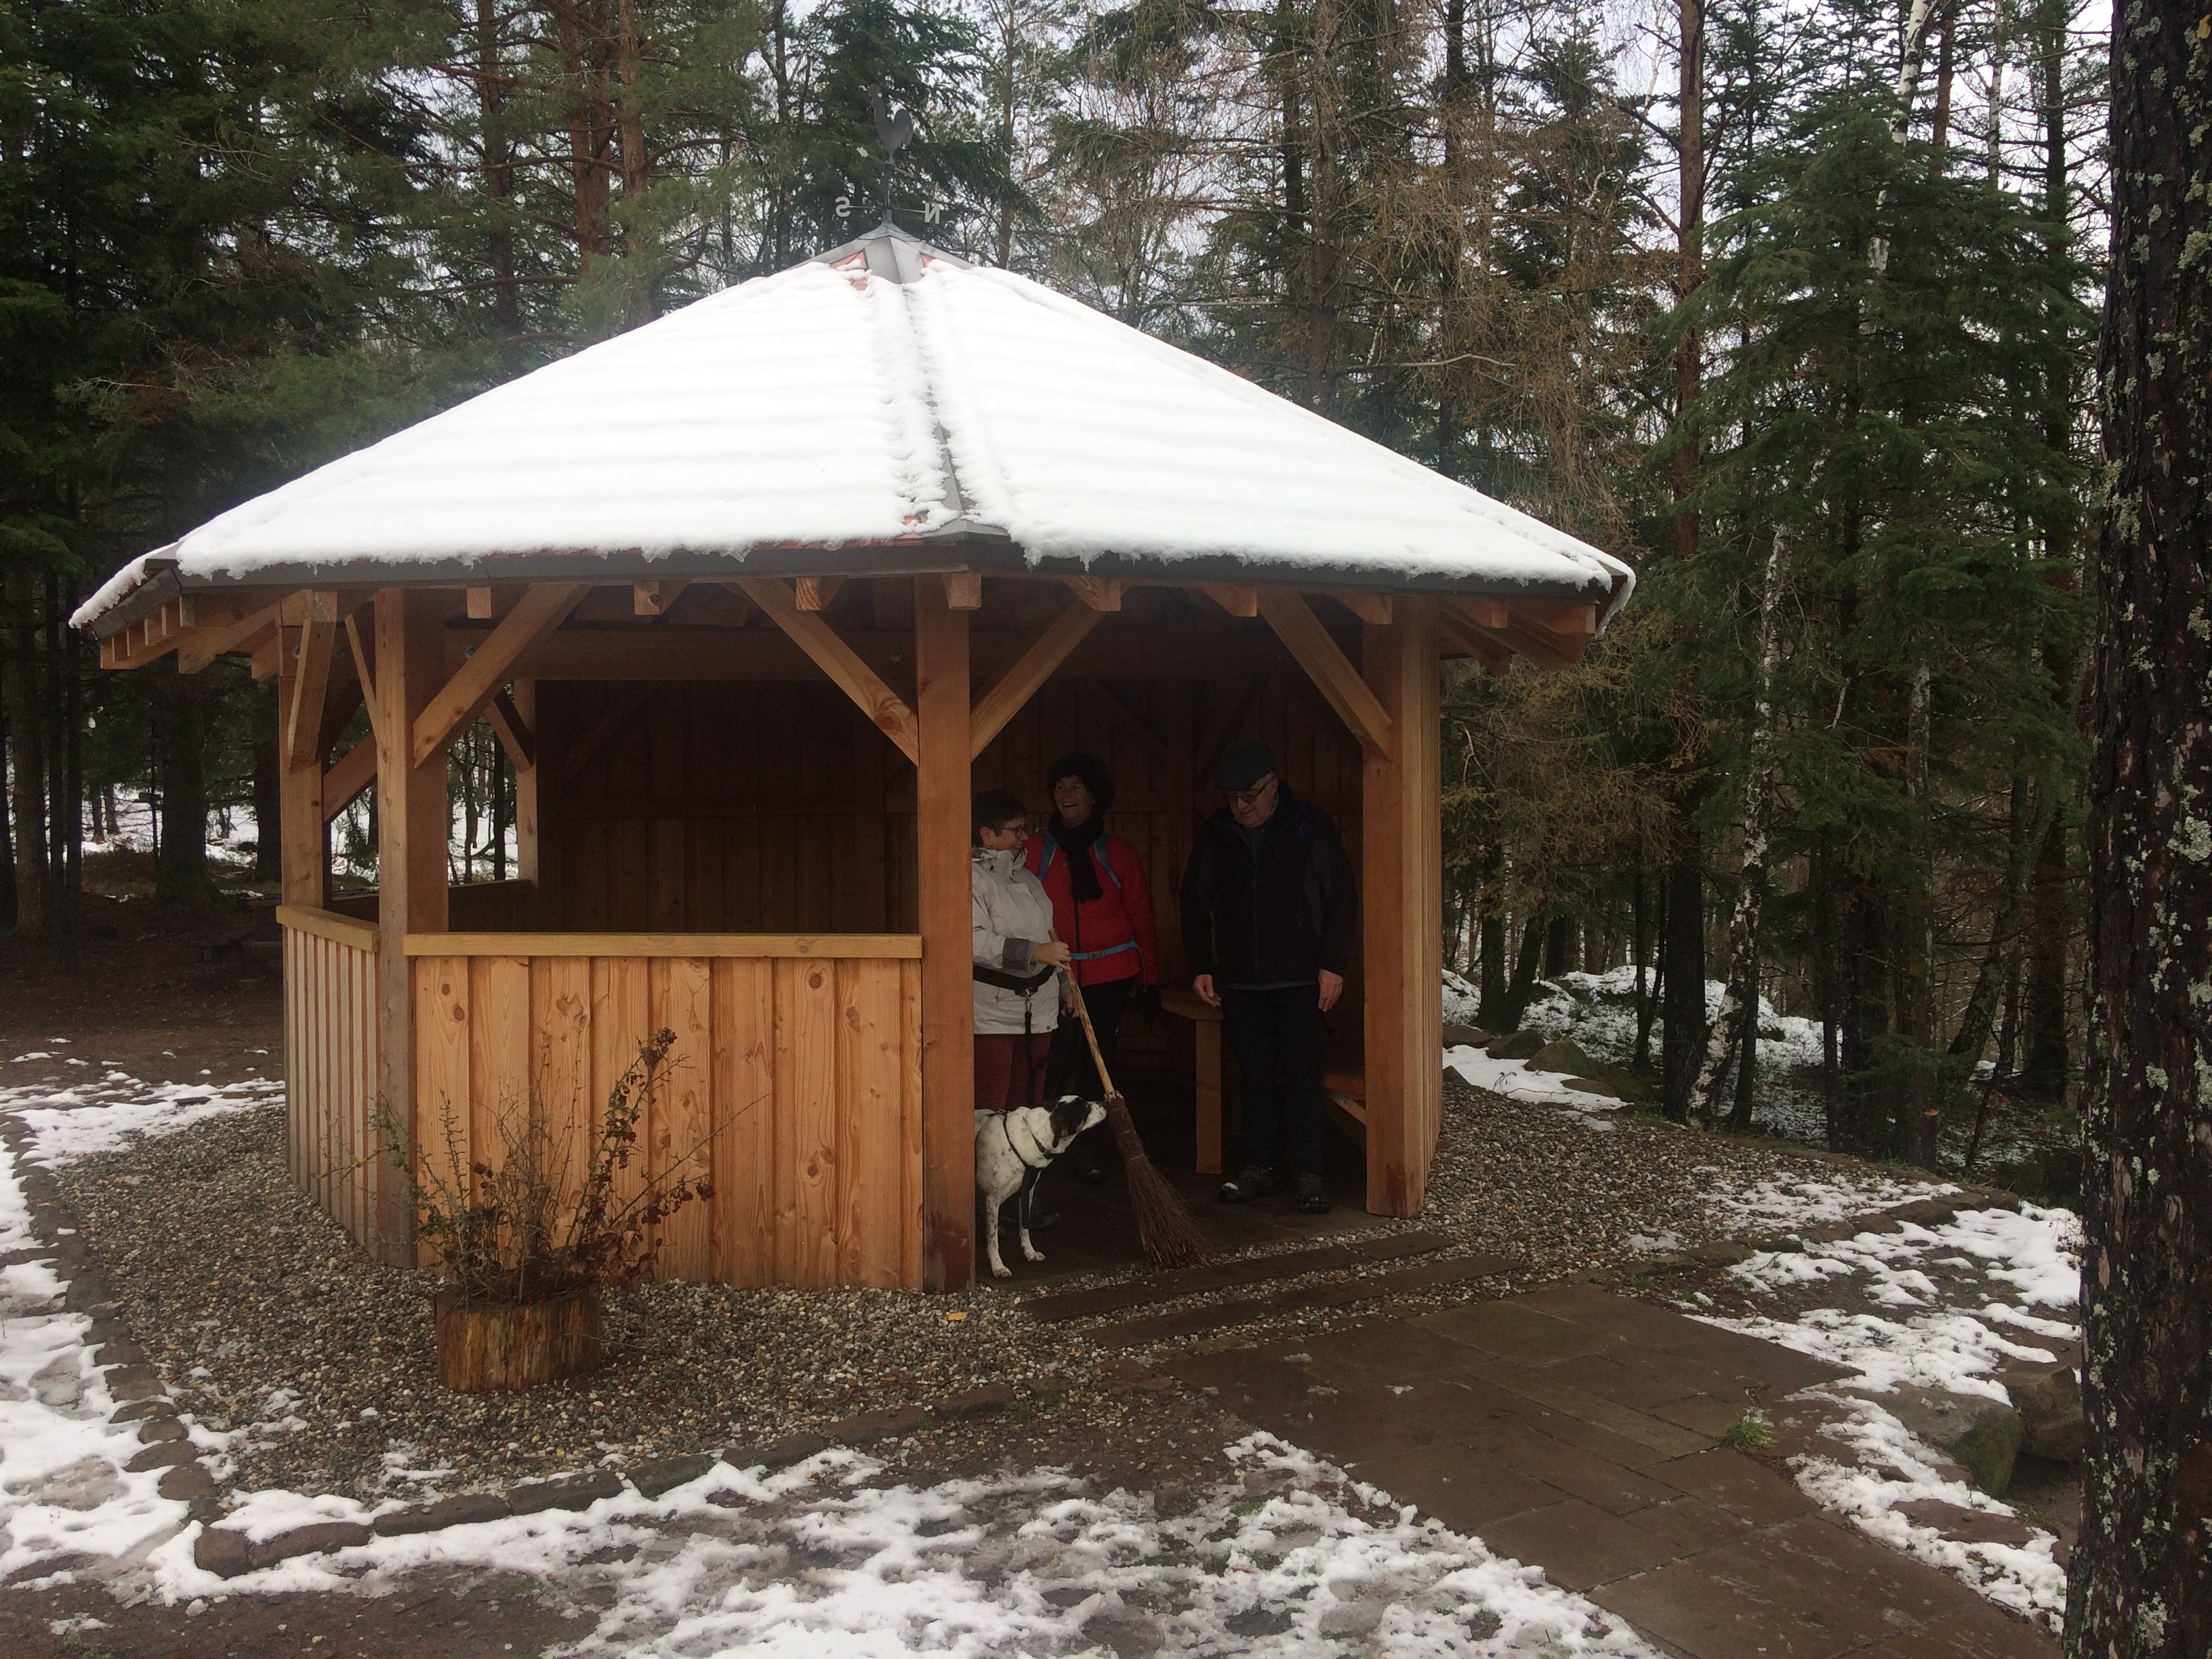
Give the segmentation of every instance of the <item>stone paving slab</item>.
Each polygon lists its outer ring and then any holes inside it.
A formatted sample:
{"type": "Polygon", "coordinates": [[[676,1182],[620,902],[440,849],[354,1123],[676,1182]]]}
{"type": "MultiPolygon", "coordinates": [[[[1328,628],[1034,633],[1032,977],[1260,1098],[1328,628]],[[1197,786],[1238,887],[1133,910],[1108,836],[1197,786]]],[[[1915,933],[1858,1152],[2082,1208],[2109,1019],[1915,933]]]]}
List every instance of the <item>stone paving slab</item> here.
{"type": "Polygon", "coordinates": [[[1165,1369],[1239,1416],[1339,1463],[1352,1474],[1591,1596],[1680,1659],[2056,1659],[2057,1644],[1943,1573],[1889,1549],[1819,1510],[1788,1475],[1719,1440],[1750,1405],[1841,1374],[1817,1361],[1583,1285],[1303,1338],[1181,1357],[1165,1369]]]}
{"type": "Polygon", "coordinates": [[[1088,1334],[1091,1340],[1106,1347],[1139,1348],[1279,1316],[1388,1297],[1507,1274],[1520,1264],[1502,1255],[1457,1258],[1318,1285],[1291,1288],[1264,1297],[1233,1298],[1212,1304],[1174,1310],[1102,1327],[1088,1334]]]}
{"type": "Polygon", "coordinates": [[[1419,1231],[1344,1240],[1310,1249],[1262,1255],[1152,1274],[1086,1291],[1036,1296],[1020,1301],[1020,1310],[1041,1322],[1057,1322],[1164,1302],[1193,1294],[1433,1253],[1449,1242],[1441,1235],[1419,1231]]]}

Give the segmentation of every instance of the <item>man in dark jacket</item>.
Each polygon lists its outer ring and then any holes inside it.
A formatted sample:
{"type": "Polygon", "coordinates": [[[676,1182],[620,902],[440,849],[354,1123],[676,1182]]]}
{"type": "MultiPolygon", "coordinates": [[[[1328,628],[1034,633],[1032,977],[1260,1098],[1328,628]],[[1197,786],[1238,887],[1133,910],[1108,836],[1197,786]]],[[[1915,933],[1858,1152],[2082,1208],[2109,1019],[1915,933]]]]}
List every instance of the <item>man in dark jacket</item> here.
{"type": "Polygon", "coordinates": [[[1331,1206],[1322,1176],[1322,1017],[1340,999],[1358,941],[1357,896],[1348,860],[1329,817],[1284,787],[1267,744],[1237,744],[1224,756],[1217,779],[1229,802],[1203,824],[1182,886],[1182,935],[1197,995],[1223,1011],[1225,1033],[1241,1073],[1243,1168],[1218,1189],[1224,1202],[1243,1202],[1281,1190],[1280,1163],[1286,1153],[1298,1210],[1317,1215],[1331,1206]]]}

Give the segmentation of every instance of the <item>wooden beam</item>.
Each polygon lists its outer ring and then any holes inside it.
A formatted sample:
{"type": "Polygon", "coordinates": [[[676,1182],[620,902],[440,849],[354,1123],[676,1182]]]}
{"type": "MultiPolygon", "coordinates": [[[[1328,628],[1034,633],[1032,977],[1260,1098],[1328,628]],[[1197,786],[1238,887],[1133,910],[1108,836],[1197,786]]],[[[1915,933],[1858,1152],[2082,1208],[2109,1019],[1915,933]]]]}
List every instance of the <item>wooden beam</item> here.
{"type": "Polygon", "coordinates": [[[515,660],[536,639],[556,629],[589,591],[584,583],[534,584],[475,653],[423,708],[412,726],[412,761],[420,767],[441,752],[459,730],[475,718],[510,677],[515,660]]]}
{"type": "Polygon", "coordinates": [[[1594,637],[1596,631],[1598,606],[1593,603],[1526,599],[1509,601],[1510,609],[1522,619],[1536,626],[1561,635],[1594,637]]]}
{"type": "Polygon", "coordinates": [[[951,608],[941,581],[925,576],[915,581],[917,689],[916,842],[919,928],[921,938],[921,1162],[920,1200],[923,1281],[933,1291],[958,1291],[971,1284],[974,1266],[975,1151],[970,841],[971,757],[969,612],[951,608]]]}
{"type": "Polygon", "coordinates": [[[1441,607],[1436,616],[1436,629],[1443,655],[1473,656],[1492,676],[1502,676],[1509,671],[1511,648],[1494,634],[1441,607]]]}
{"type": "Polygon", "coordinates": [[[320,733],[334,628],[320,623],[320,640],[313,650],[301,637],[308,628],[279,628],[280,635],[286,636],[278,675],[278,834],[282,898],[286,904],[319,909],[325,902],[328,869],[327,816],[323,806],[324,775],[319,755],[311,747],[320,733]]]}
{"type": "Polygon", "coordinates": [[[1363,623],[1380,626],[1389,626],[1392,619],[1392,598],[1387,594],[1373,592],[1330,589],[1328,593],[1363,623]]]}
{"type": "Polygon", "coordinates": [[[471,586],[466,590],[465,610],[467,617],[472,619],[490,620],[494,615],[492,589],[489,586],[471,586]]]}
{"type": "MultiPolygon", "coordinates": [[[[743,590],[861,709],[911,762],[919,753],[915,713],[819,616],[800,610],[791,590],[779,580],[769,578],[740,579],[743,590]]],[[[965,632],[963,625],[962,656],[965,660],[965,632]]]]}
{"type": "Polygon", "coordinates": [[[1079,683],[1107,707],[1133,730],[1146,744],[1164,759],[1171,756],[1174,751],[1167,738],[1104,680],[1089,679],[1079,683]]]}
{"type": "Polygon", "coordinates": [[[1125,585],[1120,579],[1094,577],[1086,575],[1072,575],[1062,578],[1065,583],[1084,605],[1094,611],[1103,612],[1121,611],[1125,585]]]}
{"type": "Polygon", "coordinates": [[[376,781],[378,744],[373,734],[360,740],[323,774],[320,809],[326,822],[332,820],[376,781]]]}
{"type": "Polygon", "coordinates": [[[514,717],[529,735],[533,763],[526,769],[518,764],[514,786],[515,856],[515,878],[536,884],[540,870],[540,788],[546,775],[555,769],[550,762],[544,732],[538,729],[537,686],[533,680],[517,678],[506,696],[514,717]]]}
{"type": "Polygon", "coordinates": [[[802,611],[818,613],[827,611],[848,579],[838,575],[809,575],[798,578],[795,583],[795,596],[798,607],[802,611]]]}
{"type": "Polygon", "coordinates": [[[653,701],[659,690],[659,684],[648,682],[629,686],[610,700],[592,723],[568,748],[562,758],[562,775],[564,781],[578,777],[607,741],[627,725],[653,701]]]}
{"type": "Polygon", "coordinates": [[[1195,589],[1211,599],[1231,616],[1245,618],[1256,617],[1260,613],[1258,587],[1252,586],[1215,583],[1194,584],[1195,589]]]}
{"type": "Polygon", "coordinates": [[[981,606],[982,575],[979,571],[944,572],[942,582],[945,603],[952,611],[977,611],[981,606]]]}
{"type": "Polygon", "coordinates": [[[1440,624],[1460,641],[1484,640],[1526,657],[1538,667],[1564,667],[1577,661],[1595,630],[1595,607],[1533,601],[1510,601],[1452,596],[1442,600],[1439,614],[1440,624]],[[1547,617],[1564,623],[1564,629],[1553,629],[1547,617]]]}
{"type": "Polygon", "coordinates": [[[1362,781],[1363,1041],[1368,1210],[1401,1218],[1419,1213],[1441,1120],[1441,1004],[1428,990],[1441,976],[1441,754],[1437,736],[1439,690],[1431,623],[1436,606],[1424,596],[1401,597],[1393,624],[1364,628],[1362,647],[1365,685],[1402,737],[1393,750],[1365,752],[1362,781]]]}
{"type": "Polygon", "coordinates": [[[1033,641],[997,674],[975,701],[969,721],[970,759],[989,744],[1096,625],[1102,612],[1080,601],[1069,603],[1048,623],[1033,641]]]}
{"type": "Polygon", "coordinates": [[[323,768],[324,753],[316,746],[322,731],[337,635],[336,620],[309,620],[297,629],[297,654],[291,664],[293,681],[280,750],[284,766],[292,770],[312,770],[319,780],[323,768]]]}
{"type": "Polygon", "coordinates": [[[275,625],[281,603],[273,601],[240,618],[222,625],[196,629],[178,644],[178,672],[191,673],[201,672],[222,654],[253,649],[264,630],[275,625]]]}
{"type": "Polygon", "coordinates": [[[634,614],[640,617],[665,617],[691,583],[687,580],[669,579],[632,584],[632,607],[634,614]]]}
{"type": "Polygon", "coordinates": [[[376,690],[380,700],[376,812],[379,881],[378,1038],[382,1102],[397,1132],[374,1173],[374,1221],[365,1243],[376,1260],[414,1266],[416,1216],[409,1195],[417,1145],[434,1137],[437,1102],[416,1099],[416,1008],[410,966],[404,948],[408,934],[445,932],[448,925],[447,844],[450,830],[447,767],[438,747],[418,759],[413,736],[440,690],[447,599],[432,590],[385,589],[375,594],[376,690]]]}
{"type": "Polygon", "coordinates": [[[1323,697],[1364,747],[1385,757],[1391,751],[1393,735],[1392,719],[1299,595],[1286,590],[1271,587],[1260,590],[1260,611],[1323,697]]]}
{"type": "Polygon", "coordinates": [[[365,636],[361,611],[356,611],[346,616],[343,625],[357,677],[371,720],[373,735],[381,739],[383,733],[376,727],[380,716],[374,672],[373,636],[365,636]]]}
{"type": "Polygon", "coordinates": [[[321,731],[318,733],[317,747],[319,754],[326,757],[340,740],[355,712],[365,705],[365,694],[356,678],[349,671],[341,680],[337,671],[345,665],[343,658],[333,659],[333,693],[325,707],[321,731]]]}
{"type": "Polygon", "coordinates": [[[522,716],[505,688],[494,696],[485,712],[495,736],[519,774],[532,771],[535,765],[535,739],[528,721],[522,716]]]}
{"type": "Polygon", "coordinates": [[[257,681],[274,678],[282,668],[284,649],[281,628],[271,628],[258,636],[252,650],[250,665],[252,676],[257,681]]]}

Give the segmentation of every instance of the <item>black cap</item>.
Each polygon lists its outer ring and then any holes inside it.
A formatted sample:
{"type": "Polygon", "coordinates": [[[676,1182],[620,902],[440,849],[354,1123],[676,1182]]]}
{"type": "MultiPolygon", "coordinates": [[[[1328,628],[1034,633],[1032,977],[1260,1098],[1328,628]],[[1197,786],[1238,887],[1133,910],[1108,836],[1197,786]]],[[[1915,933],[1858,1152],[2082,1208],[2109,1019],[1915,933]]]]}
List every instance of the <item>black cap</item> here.
{"type": "Polygon", "coordinates": [[[1276,761],[1272,750],[1265,743],[1249,742],[1234,744],[1224,756],[1217,769],[1216,786],[1228,793],[1250,789],[1265,777],[1276,772],[1276,761]]]}

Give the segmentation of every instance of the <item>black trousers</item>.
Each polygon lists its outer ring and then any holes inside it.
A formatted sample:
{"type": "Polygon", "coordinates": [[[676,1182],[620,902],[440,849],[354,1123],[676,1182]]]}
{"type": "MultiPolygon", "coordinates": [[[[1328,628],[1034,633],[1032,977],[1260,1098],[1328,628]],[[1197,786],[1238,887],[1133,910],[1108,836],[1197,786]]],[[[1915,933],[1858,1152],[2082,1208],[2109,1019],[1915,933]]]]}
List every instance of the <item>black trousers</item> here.
{"type": "MultiPolygon", "coordinates": [[[[1048,1102],[1071,1092],[1091,1099],[1103,1099],[1104,1090],[1079,1018],[1065,1014],[1055,1030],[1048,1076],[1048,1102]]],[[[1083,995],[1109,1072],[1118,1072],[1119,1026],[1127,1007],[1142,981],[1139,975],[1083,988],[1083,995]]]]}
{"type": "Polygon", "coordinates": [[[1316,984],[1272,990],[1222,990],[1224,1033],[1240,1071],[1241,1168],[1275,1169],[1285,1160],[1293,1175],[1322,1174],[1324,1103],[1322,1090],[1323,1029],[1316,984]]]}

